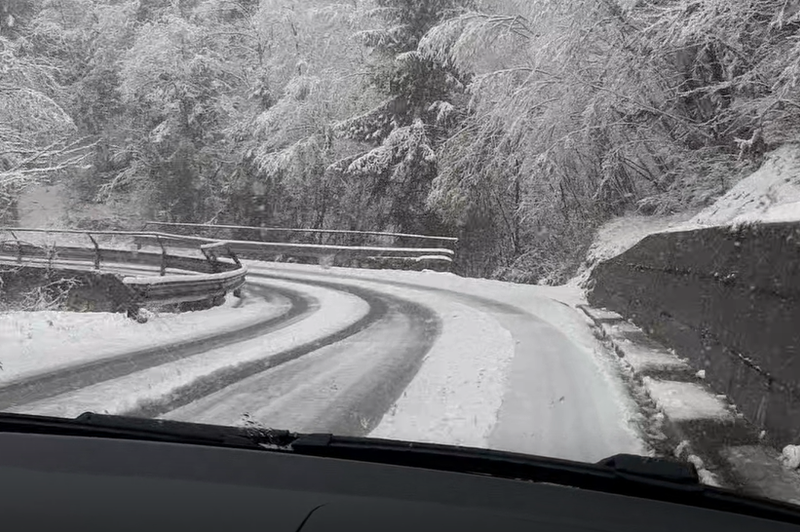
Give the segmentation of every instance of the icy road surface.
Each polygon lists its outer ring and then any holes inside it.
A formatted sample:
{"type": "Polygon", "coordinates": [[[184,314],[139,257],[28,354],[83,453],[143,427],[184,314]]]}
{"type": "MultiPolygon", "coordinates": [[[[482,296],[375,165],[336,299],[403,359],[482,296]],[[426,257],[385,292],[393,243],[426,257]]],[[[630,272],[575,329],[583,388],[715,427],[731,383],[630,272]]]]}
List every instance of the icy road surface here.
{"type": "Polygon", "coordinates": [[[60,327],[41,326],[42,319],[57,323],[63,316],[16,313],[4,316],[5,330],[0,357],[16,369],[0,383],[0,408],[11,411],[72,417],[87,410],[221,424],[251,423],[306,432],[327,432],[486,447],[593,462],[616,453],[646,453],[646,449],[633,426],[637,410],[618,377],[616,363],[595,339],[582,315],[573,306],[581,297],[574,289],[529,286],[462,278],[451,274],[366,270],[249,262],[248,303],[193,313],[191,325],[206,311],[213,322],[200,342],[187,339],[187,327],[149,327],[146,342],[136,343],[129,332],[132,324],[87,315],[84,329],[77,314],[69,316],[70,352],[81,344],[80,352],[55,354],[60,327]],[[120,354],[119,344],[132,341],[137,348],[120,354]],[[263,320],[255,320],[254,309],[261,309],[263,320]]]}

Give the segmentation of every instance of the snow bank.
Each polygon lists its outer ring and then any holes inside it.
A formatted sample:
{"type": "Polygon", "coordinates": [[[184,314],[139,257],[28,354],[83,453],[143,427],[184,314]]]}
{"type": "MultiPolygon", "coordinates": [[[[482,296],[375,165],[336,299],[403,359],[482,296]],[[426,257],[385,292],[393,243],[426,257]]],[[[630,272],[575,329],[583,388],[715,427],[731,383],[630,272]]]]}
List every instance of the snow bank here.
{"type": "Polygon", "coordinates": [[[800,221],[800,146],[788,145],[773,151],[768,157],[760,169],[740,181],[712,205],[699,213],[686,224],[687,228],[726,225],[738,225],[742,223],[800,221]]]}
{"type": "Polygon", "coordinates": [[[594,241],[587,254],[587,263],[594,265],[598,262],[607,260],[628,250],[642,239],[650,234],[672,230],[682,227],[698,212],[693,211],[669,216],[653,216],[631,215],[615,218],[600,227],[594,241]]]}
{"type": "Polygon", "coordinates": [[[800,465],[800,446],[796,445],[786,445],[782,451],[781,460],[784,466],[789,469],[797,469],[800,465]]]}
{"type": "Polygon", "coordinates": [[[642,346],[625,338],[613,338],[619,348],[624,354],[623,362],[629,364],[634,371],[639,372],[656,369],[677,370],[690,368],[685,360],[681,359],[672,353],[659,349],[653,349],[642,346]]]}
{"type": "Polygon", "coordinates": [[[234,327],[245,326],[286,311],[287,303],[268,302],[258,298],[247,298],[240,307],[233,307],[237,299],[229,295],[224,305],[206,310],[176,314],[168,313],[155,314],[147,323],[139,324],[121,314],[109,313],[81,313],[50,311],[0,313],[0,365],[0,385],[36,374],[93,360],[111,357],[136,349],[146,348],[180,340],[214,335],[234,327]]]}
{"type": "Polygon", "coordinates": [[[599,228],[594,242],[588,252],[584,268],[568,285],[581,286],[588,278],[592,268],[598,263],[623,253],[650,234],[663,232],[692,230],[708,227],[754,223],[787,222],[800,221],[800,145],[786,145],[770,153],[760,169],[740,181],[726,193],[705,209],[690,211],[669,216],[626,215],[611,220],[599,228]]]}

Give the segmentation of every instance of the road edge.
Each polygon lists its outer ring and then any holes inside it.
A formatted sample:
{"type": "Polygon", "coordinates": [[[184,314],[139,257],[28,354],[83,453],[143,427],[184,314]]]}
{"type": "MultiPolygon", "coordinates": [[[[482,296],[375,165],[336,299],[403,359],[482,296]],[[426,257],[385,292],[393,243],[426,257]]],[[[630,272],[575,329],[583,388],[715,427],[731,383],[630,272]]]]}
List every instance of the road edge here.
{"type": "Polygon", "coordinates": [[[779,451],[764,442],[764,433],[745,420],[734,404],[724,395],[715,393],[705,381],[704,370],[695,371],[687,361],[651,338],[643,331],[617,313],[584,305],[577,305],[591,323],[596,337],[608,345],[617,356],[621,365],[632,378],[639,393],[643,392],[658,410],[659,427],[663,432],[673,456],[694,464],[703,483],[737,490],[750,495],[800,504],[800,474],[782,465],[779,451]],[[680,401],[671,401],[668,393],[663,392],[671,386],[684,387],[697,393],[696,397],[709,407],[695,417],[689,416],[682,410],[680,401]]]}

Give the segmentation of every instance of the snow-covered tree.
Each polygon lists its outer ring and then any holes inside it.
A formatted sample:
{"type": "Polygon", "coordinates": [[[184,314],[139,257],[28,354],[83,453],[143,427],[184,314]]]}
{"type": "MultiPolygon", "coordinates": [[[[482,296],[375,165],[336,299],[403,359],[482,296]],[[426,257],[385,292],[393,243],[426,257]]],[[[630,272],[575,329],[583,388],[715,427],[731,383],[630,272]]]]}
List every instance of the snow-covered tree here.
{"type": "Polygon", "coordinates": [[[8,38],[13,38],[20,35],[25,28],[30,19],[34,16],[39,7],[37,0],[5,0],[0,3],[0,36],[8,38]]]}
{"type": "Polygon", "coordinates": [[[229,97],[232,87],[239,83],[235,65],[231,65],[215,48],[213,39],[207,35],[205,29],[175,15],[169,15],[154,23],[146,23],[138,32],[135,42],[122,61],[120,76],[120,91],[131,118],[131,127],[138,132],[137,137],[127,144],[119,155],[129,160],[128,166],[116,179],[117,183],[144,179],[153,189],[153,199],[173,220],[196,220],[211,216],[220,208],[219,190],[224,186],[227,153],[222,131],[231,115],[235,115],[234,100],[229,97]]]}
{"type": "Polygon", "coordinates": [[[739,173],[771,143],[782,142],[796,135],[799,108],[790,103],[796,94],[798,16],[792,4],[778,0],[731,2],[720,0],[653,2],[625,2],[617,0],[506,0],[481,3],[474,11],[446,20],[429,31],[419,45],[424,55],[475,75],[469,85],[471,114],[464,127],[439,150],[440,172],[430,198],[431,205],[449,219],[460,219],[465,224],[490,214],[506,243],[496,255],[521,258],[497,273],[510,276],[519,270],[528,281],[561,271],[554,279],[576,267],[593,228],[607,216],[635,208],[645,213],[667,212],[705,203],[729,187],[739,173]]]}
{"type": "Polygon", "coordinates": [[[342,182],[326,169],[331,163],[351,150],[351,143],[334,138],[332,125],[358,111],[374,99],[371,93],[362,88],[363,64],[362,49],[351,39],[361,17],[354,5],[325,0],[286,2],[263,2],[247,19],[234,21],[225,31],[234,34],[251,59],[247,73],[251,118],[240,123],[238,136],[242,139],[243,164],[233,187],[228,216],[236,221],[252,224],[322,227],[343,222],[335,216],[342,182]]]}
{"type": "Polygon", "coordinates": [[[347,178],[367,181],[367,185],[359,187],[372,197],[383,199],[375,202],[374,217],[370,220],[374,225],[402,230],[427,232],[440,229],[439,220],[427,209],[426,200],[431,184],[437,173],[436,147],[457,122],[464,84],[455,69],[421,54],[416,50],[420,39],[430,28],[448,17],[457,15],[468,2],[453,0],[428,0],[410,3],[399,0],[378,0],[370,14],[378,25],[356,35],[371,52],[369,84],[385,99],[367,112],[340,123],[336,130],[346,137],[374,147],[349,162],[346,167],[339,164],[347,178]]]}
{"type": "Polygon", "coordinates": [[[25,187],[45,180],[81,163],[86,155],[86,142],[76,137],[76,128],[73,121],[59,102],[61,88],[54,78],[52,65],[26,57],[20,50],[22,43],[0,37],[0,215],[13,208],[18,194],[25,187]]]}

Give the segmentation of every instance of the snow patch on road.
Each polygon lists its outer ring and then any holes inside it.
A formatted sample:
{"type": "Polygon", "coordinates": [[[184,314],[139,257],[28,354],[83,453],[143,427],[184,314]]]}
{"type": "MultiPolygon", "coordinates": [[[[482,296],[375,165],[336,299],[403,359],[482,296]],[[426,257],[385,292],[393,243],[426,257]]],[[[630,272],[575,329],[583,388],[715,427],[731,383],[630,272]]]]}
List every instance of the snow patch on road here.
{"type": "Polygon", "coordinates": [[[433,302],[443,319],[443,329],[440,337],[431,349],[417,375],[370,436],[381,438],[450,444],[477,447],[487,447],[487,439],[496,421],[504,392],[506,368],[514,354],[514,341],[510,333],[489,315],[460,304],[443,301],[433,302]]]}
{"type": "Polygon", "coordinates": [[[228,294],[224,305],[201,311],[178,313],[157,313],[146,323],[140,324],[120,313],[83,313],[51,311],[0,313],[0,366],[0,385],[47,371],[51,371],[94,360],[111,357],[134,350],[216,334],[237,327],[241,327],[287,311],[287,305],[252,297],[246,298],[241,306],[235,308],[237,298],[228,294]]]}

